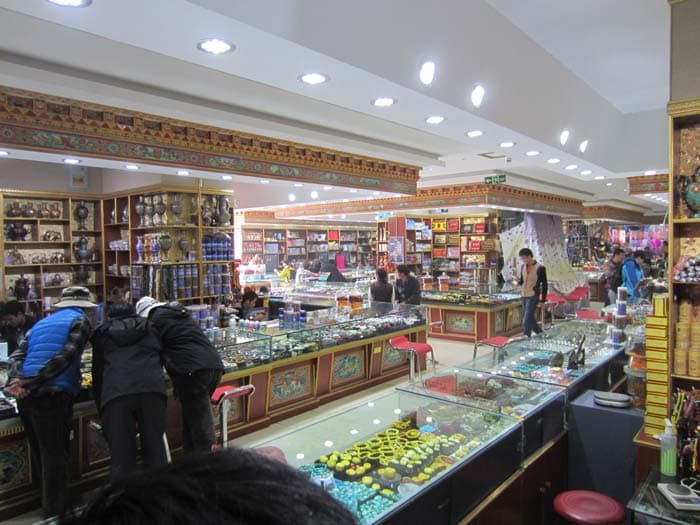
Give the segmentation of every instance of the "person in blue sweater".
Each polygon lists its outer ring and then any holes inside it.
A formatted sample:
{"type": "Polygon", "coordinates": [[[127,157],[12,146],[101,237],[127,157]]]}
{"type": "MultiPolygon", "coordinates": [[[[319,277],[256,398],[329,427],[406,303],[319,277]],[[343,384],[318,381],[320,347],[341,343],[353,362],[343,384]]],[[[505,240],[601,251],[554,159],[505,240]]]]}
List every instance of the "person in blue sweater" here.
{"type": "Polygon", "coordinates": [[[32,478],[41,482],[42,510],[45,517],[61,515],[69,509],[68,486],[68,471],[73,400],[81,389],[81,375],[80,368],[81,356],[91,333],[91,323],[84,309],[97,306],[90,300],[90,293],[87,288],[75,286],[63,289],[59,302],[55,304],[56,312],[36,323],[11,357],[9,380],[4,392],[18,399],[18,409],[31,450],[32,478]]]}
{"type": "Polygon", "coordinates": [[[637,287],[638,283],[644,278],[644,274],[642,268],[644,261],[645,255],[642,250],[638,250],[633,253],[631,257],[626,258],[623,264],[622,273],[622,277],[623,281],[622,286],[628,290],[628,301],[633,302],[637,301],[639,299],[640,293],[637,287]]]}

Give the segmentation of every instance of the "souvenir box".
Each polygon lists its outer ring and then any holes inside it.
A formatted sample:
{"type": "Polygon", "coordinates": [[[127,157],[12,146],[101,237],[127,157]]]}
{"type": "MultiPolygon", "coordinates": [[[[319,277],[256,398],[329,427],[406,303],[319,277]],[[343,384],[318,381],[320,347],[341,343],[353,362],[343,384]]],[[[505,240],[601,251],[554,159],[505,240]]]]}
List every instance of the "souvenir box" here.
{"type": "Polygon", "coordinates": [[[456,523],[490,492],[517,470],[521,461],[522,429],[517,419],[451,402],[405,392],[396,391],[257,445],[280,449],[289,464],[307,474],[312,481],[324,487],[355,514],[360,524],[384,523],[389,524],[422,523],[441,524],[456,523]]]}

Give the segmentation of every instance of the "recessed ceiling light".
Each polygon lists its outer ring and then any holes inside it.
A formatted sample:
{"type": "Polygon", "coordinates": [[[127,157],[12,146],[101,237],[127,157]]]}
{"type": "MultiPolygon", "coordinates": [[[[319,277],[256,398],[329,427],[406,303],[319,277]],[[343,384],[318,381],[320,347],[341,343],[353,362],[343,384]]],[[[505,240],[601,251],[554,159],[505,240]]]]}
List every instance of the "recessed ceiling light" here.
{"type": "Polygon", "coordinates": [[[81,161],[77,159],[71,158],[67,158],[63,160],[64,163],[70,165],[75,165],[80,164],[81,161]]]}
{"type": "Polygon", "coordinates": [[[358,191],[358,190],[353,188],[353,189],[348,190],[351,192],[349,193],[357,193],[358,191]]]}
{"type": "Polygon", "coordinates": [[[565,129],[563,130],[562,130],[560,134],[559,139],[561,145],[565,145],[567,142],[570,136],[570,134],[569,130],[565,129]]]}
{"type": "Polygon", "coordinates": [[[590,175],[592,174],[592,170],[583,170],[579,173],[584,176],[590,175]]]}
{"type": "Polygon", "coordinates": [[[502,148],[510,148],[514,146],[515,144],[515,142],[509,141],[504,141],[506,142],[502,142],[498,145],[502,148]]]}
{"type": "Polygon", "coordinates": [[[63,7],[75,7],[80,8],[89,6],[92,2],[92,0],[46,0],[55,5],[63,7]]]}
{"type": "Polygon", "coordinates": [[[429,85],[433,82],[435,74],[435,63],[430,61],[429,61],[422,64],[419,74],[419,78],[422,84],[429,85]]]}
{"type": "Polygon", "coordinates": [[[650,176],[652,175],[656,175],[657,172],[654,170],[649,170],[644,172],[644,175],[650,176]]]}
{"type": "Polygon", "coordinates": [[[483,132],[480,130],[472,130],[468,132],[467,131],[466,135],[471,138],[474,138],[479,137],[483,135],[483,132]]]}
{"type": "Polygon", "coordinates": [[[178,170],[177,173],[177,175],[182,176],[187,176],[191,173],[189,171],[185,170],[178,170]]]}
{"type": "Polygon", "coordinates": [[[345,198],[347,199],[342,199],[342,202],[346,203],[349,202],[349,199],[345,198]]]}
{"type": "Polygon", "coordinates": [[[485,88],[480,84],[476,84],[472,90],[471,95],[471,102],[473,106],[477,108],[481,106],[485,95],[485,88]]]}
{"type": "Polygon", "coordinates": [[[236,48],[233,44],[224,40],[216,38],[210,38],[202,41],[197,44],[197,48],[201,51],[211,54],[218,55],[224,54],[232,51],[236,48]]]}
{"type": "Polygon", "coordinates": [[[608,182],[607,184],[606,182],[606,186],[612,186],[613,184],[612,182],[608,182]]]}
{"type": "Polygon", "coordinates": [[[264,184],[269,184],[270,182],[269,180],[263,179],[259,181],[261,182],[259,183],[264,184]]]}
{"type": "Polygon", "coordinates": [[[565,170],[569,170],[569,171],[577,169],[579,167],[575,164],[570,164],[565,167],[565,170]]]}
{"type": "Polygon", "coordinates": [[[232,180],[233,177],[230,175],[222,175],[221,179],[224,180],[232,180]]]}
{"type": "Polygon", "coordinates": [[[583,153],[586,151],[589,144],[589,141],[587,140],[583,140],[579,145],[579,150],[582,154],[583,153]]]}
{"type": "Polygon", "coordinates": [[[139,166],[132,164],[127,164],[123,167],[128,170],[133,171],[139,170],[139,166]]]}
{"type": "Polygon", "coordinates": [[[9,152],[4,150],[0,150],[0,156],[8,156],[9,154],[9,152]]]}
{"type": "Polygon", "coordinates": [[[530,150],[530,151],[525,152],[526,156],[532,157],[540,155],[540,152],[536,150],[530,150]]]}
{"type": "Polygon", "coordinates": [[[431,124],[439,124],[445,121],[445,117],[436,115],[437,116],[431,116],[425,119],[426,123],[431,124]]]}
{"type": "Polygon", "coordinates": [[[324,186],[323,189],[326,191],[328,191],[332,189],[334,187],[330,186],[326,185],[328,186],[324,186]]]}
{"type": "Polygon", "coordinates": [[[594,180],[603,180],[606,178],[603,176],[598,176],[594,177],[594,180]]]}
{"type": "Polygon", "coordinates": [[[316,192],[315,190],[311,192],[310,195],[312,199],[318,199],[319,195],[317,191],[316,192]]]}
{"type": "Polygon", "coordinates": [[[315,73],[307,73],[300,76],[299,80],[309,85],[318,85],[329,81],[329,77],[325,74],[315,73]]]}
{"type": "Polygon", "coordinates": [[[395,104],[397,100],[391,97],[378,97],[378,98],[373,99],[372,104],[377,107],[389,107],[395,104]]]}
{"type": "Polygon", "coordinates": [[[551,158],[546,161],[550,164],[556,164],[560,162],[560,159],[558,158],[551,158]]]}
{"type": "Polygon", "coordinates": [[[294,187],[303,187],[303,184],[301,183],[294,183],[294,187]]]}
{"type": "Polygon", "coordinates": [[[294,193],[290,193],[288,196],[288,200],[291,202],[294,202],[296,199],[296,195],[294,193]]]}

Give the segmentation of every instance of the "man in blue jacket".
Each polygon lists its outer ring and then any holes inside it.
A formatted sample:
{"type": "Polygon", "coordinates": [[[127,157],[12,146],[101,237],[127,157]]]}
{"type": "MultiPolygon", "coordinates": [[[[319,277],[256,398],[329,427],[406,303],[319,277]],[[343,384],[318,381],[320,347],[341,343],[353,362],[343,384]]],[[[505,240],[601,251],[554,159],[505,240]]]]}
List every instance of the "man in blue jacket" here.
{"type": "Polygon", "coordinates": [[[91,333],[91,324],[83,309],[97,306],[90,299],[89,289],[82,287],[69,287],[62,291],[59,302],[55,304],[56,312],[38,322],[29,332],[18,348],[11,356],[11,365],[6,393],[17,398],[19,413],[30,445],[33,479],[41,481],[42,510],[45,517],[63,514],[68,508],[68,470],[70,443],[70,430],[74,397],[79,393],[81,386],[80,362],[82,353],[91,333]]]}

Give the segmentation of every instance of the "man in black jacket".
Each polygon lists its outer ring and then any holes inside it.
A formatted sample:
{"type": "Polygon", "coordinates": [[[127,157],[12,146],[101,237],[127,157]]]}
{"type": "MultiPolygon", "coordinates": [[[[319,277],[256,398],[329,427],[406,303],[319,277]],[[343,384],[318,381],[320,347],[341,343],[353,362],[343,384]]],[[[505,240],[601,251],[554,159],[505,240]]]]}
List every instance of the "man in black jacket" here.
{"type": "Polygon", "coordinates": [[[420,284],[417,278],[411,275],[410,271],[406,265],[398,265],[396,269],[397,275],[397,280],[395,286],[395,297],[397,302],[405,304],[419,305],[421,300],[421,295],[420,284]]]}
{"type": "Polygon", "coordinates": [[[200,328],[193,320],[189,311],[178,303],[160,303],[151,297],[146,296],[139,300],[136,306],[137,314],[150,320],[159,332],[162,344],[166,368],[173,382],[175,393],[181,404],[183,425],[183,445],[186,452],[209,452],[215,442],[214,421],[210,398],[220,381],[224,368],[219,354],[200,328]]]}
{"type": "Polygon", "coordinates": [[[109,306],[107,320],[95,330],[92,337],[93,351],[92,371],[93,393],[109,445],[111,457],[111,482],[120,481],[135,471],[137,459],[136,438],[138,425],[144,467],[167,465],[168,460],[164,440],[166,408],[167,399],[159,336],[149,321],[136,315],[132,304],[120,302],[109,306]]]}
{"type": "Polygon", "coordinates": [[[7,342],[9,355],[17,350],[20,342],[27,334],[37,321],[35,317],[26,314],[24,305],[18,301],[14,300],[6,303],[0,308],[0,313],[2,325],[0,333],[7,342]]]}

